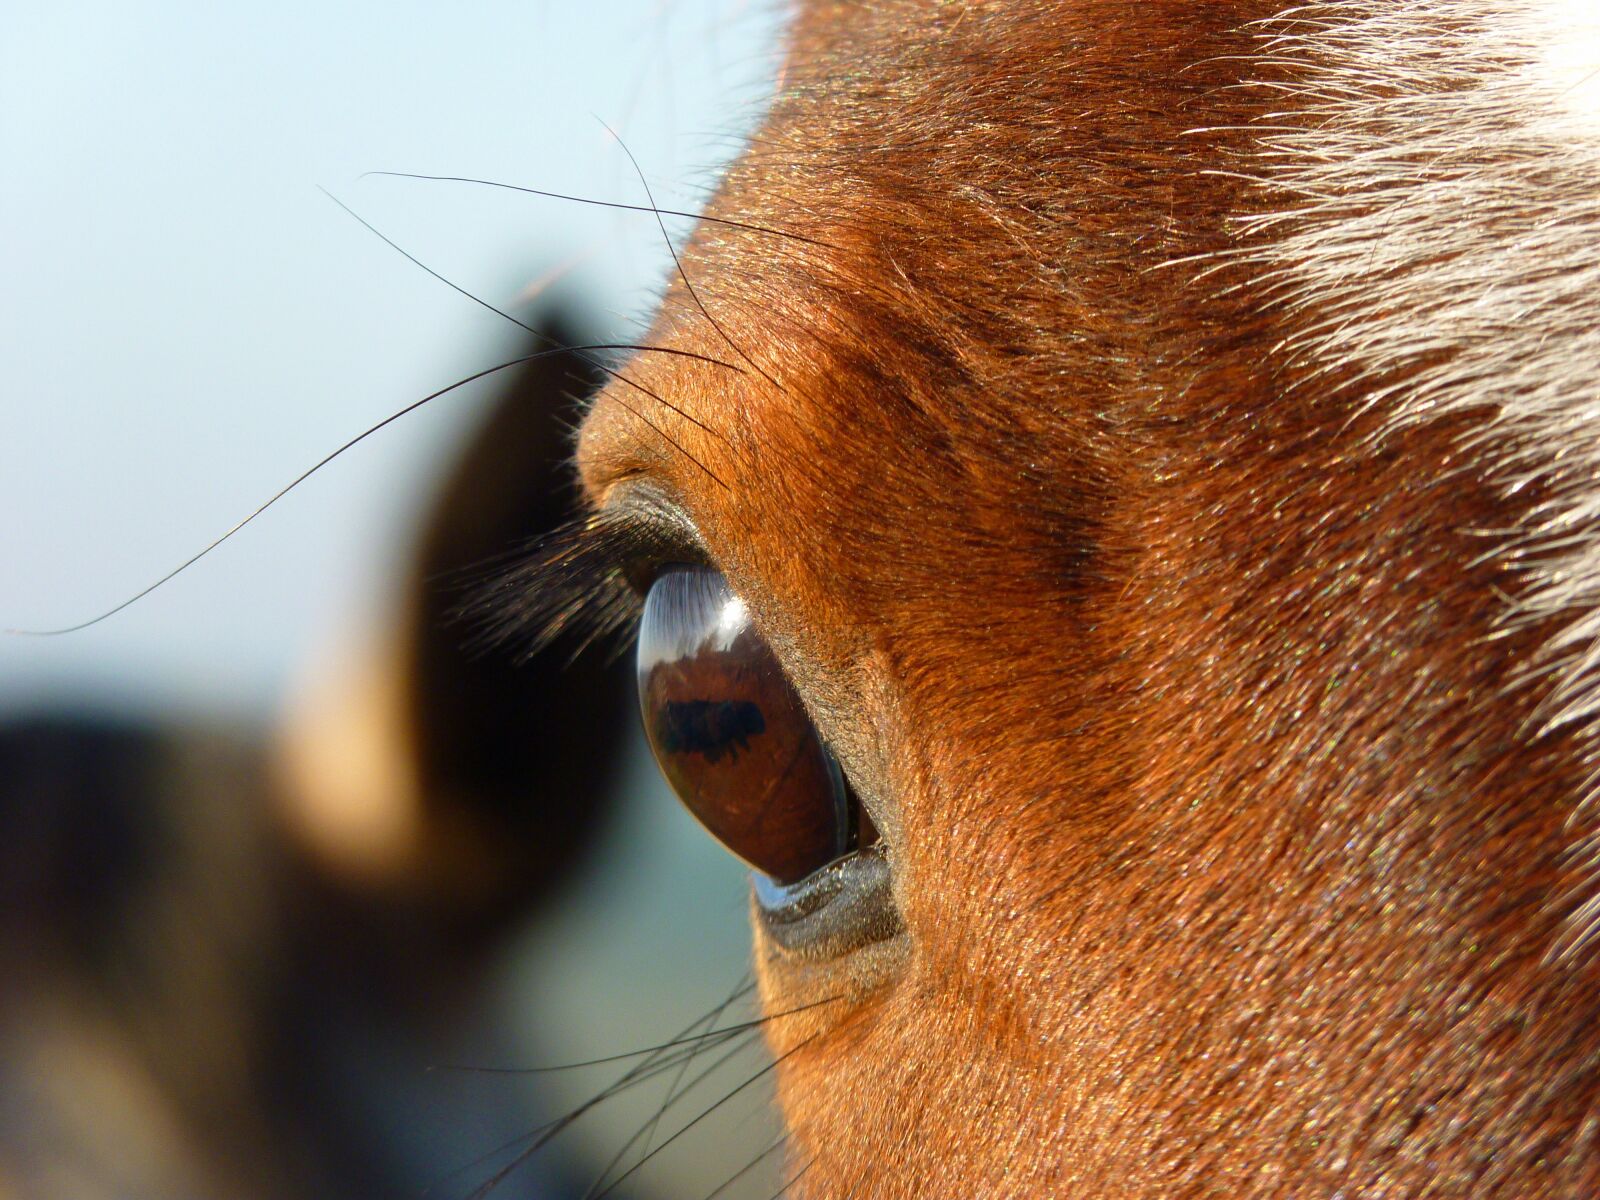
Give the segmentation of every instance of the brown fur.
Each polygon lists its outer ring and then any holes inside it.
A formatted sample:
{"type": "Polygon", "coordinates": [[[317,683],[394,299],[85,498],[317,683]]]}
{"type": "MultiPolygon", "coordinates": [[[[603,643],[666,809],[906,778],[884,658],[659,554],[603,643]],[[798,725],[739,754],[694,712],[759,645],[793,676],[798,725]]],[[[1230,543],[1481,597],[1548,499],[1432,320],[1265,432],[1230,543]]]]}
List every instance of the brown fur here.
{"type": "Polygon", "coordinates": [[[580,465],[597,506],[647,484],[683,507],[767,634],[885,835],[904,932],[893,941],[825,964],[797,962],[758,935],[757,958],[770,1011],[842,993],[851,998],[772,1025],[799,1184],[806,1196],[1580,1196],[1599,1189],[1600,973],[1591,955],[1559,962],[1550,954],[1587,882],[1568,821],[1586,780],[1574,726],[1535,732],[1548,684],[1507,685],[1551,628],[1501,618],[1526,581],[1485,531],[1525,528],[1543,498],[1536,484],[1509,495],[1471,444],[1495,415],[1489,405],[1398,428],[1392,417],[1421,361],[1346,373],[1280,351],[1320,315],[1269,301],[1245,220],[1283,202],[1247,168],[1262,122],[1293,124],[1296,99],[1250,84],[1273,76],[1250,22],[1274,15],[1266,4],[808,4],[768,123],[718,194],[716,214],[802,233],[810,242],[708,224],[683,261],[694,290],[674,288],[648,341],[717,356],[738,368],[642,355],[630,373],[694,419],[652,404],[612,387],[584,427],[580,465]]]}

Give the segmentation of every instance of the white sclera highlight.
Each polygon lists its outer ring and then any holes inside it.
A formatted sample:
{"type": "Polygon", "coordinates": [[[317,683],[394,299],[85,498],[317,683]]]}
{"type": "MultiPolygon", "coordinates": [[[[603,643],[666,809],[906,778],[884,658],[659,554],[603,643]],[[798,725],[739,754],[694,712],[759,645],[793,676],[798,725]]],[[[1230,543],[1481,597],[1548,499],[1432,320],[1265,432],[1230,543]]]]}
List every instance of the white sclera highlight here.
{"type": "Polygon", "coordinates": [[[707,649],[726,652],[750,625],[745,601],[733,593],[720,573],[704,568],[674,569],[663,575],[649,591],[641,622],[637,659],[638,671],[641,679],[659,663],[677,661],[707,649]]]}

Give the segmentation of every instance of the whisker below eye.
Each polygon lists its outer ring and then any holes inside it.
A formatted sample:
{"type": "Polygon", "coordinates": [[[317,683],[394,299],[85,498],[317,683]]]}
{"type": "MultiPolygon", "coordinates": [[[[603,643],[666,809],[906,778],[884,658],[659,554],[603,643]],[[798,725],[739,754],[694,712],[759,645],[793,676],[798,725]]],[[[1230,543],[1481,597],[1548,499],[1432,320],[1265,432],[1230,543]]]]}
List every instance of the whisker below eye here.
{"type": "MultiPolygon", "coordinates": [[[[813,1039],[814,1035],[743,1081],[677,1129],[658,1146],[648,1150],[622,1174],[606,1182],[619,1162],[638,1144],[651,1138],[663,1117],[741,1054],[760,1044],[754,1032],[770,1023],[844,999],[833,995],[721,1029],[692,1033],[696,1028],[720,1018],[730,1004],[749,996],[755,986],[746,975],[726,998],[667,1042],[644,1050],[540,1070],[562,1070],[585,1065],[597,1065],[644,1055],[644,1060],[569,1112],[493,1149],[459,1170],[481,1165],[507,1151],[515,1150],[514,1158],[497,1169],[470,1193],[469,1200],[482,1200],[541,1149],[591,1111],[607,1101],[672,1072],[678,1073],[656,1115],[618,1149],[586,1194],[586,1200],[600,1200],[689,1131],[813,1039]],[[682,1080],[689,1065],[708,1051],[730,1042],[739,1043],[717,1056],[683,1085],[682,1080]]],[[[770,1146],[719,1191],[752,1169],[774,1149],[770,1146]]],[[[517,1070],[500,1068],[485,1073],[513,1074],[517,1070]]]]}
{"type": "MultiPolygon", "coordinates": [[[[806,1173],[814,1163],[816,1159],[812,1159],[805,1164],[768,1199],[771,1200],[778,1200],[792,1189],[806,1173]]],[[[848,1196],[842,1200],[851,1200],[848,1196]]]]}
{"type": "MultiPolygon", "coordinates": [[[[440,1064],[430,1070],[490,1075],[531,1075],[566,1072],[631,1060],[667,1050],[699,1044],[720,1044],[736,1035],[754,1030],[784,1018],[840,1001],[841,996],[832,996],[747,1021],[701,1033],[682,1036],[656,1045],[582,1061],[531,1067],[499,1067],[453,1064],[440,1064]]],[[[754,983],[744,983],[729,1003],[747,997],[755,988],[754,983]]],[[[720,1012],[727,1004],[722,1004],[714,1012],[720,1012]]],[[[695,1025],[703,1024],[706,1018],[702,1017],[695,1025]]]]}
{"type": "MultiPolygon", "coordinates": [[[[679,1091],[688,1070],[690,1060],[685,1057],[676,1075],[669,1085],[662,1102],[643,1129],[642,1143],[644,1156],[648,1158],[655,1133],[667,1111],[672,1108],[680,1097],[687,1094],[688,1090],[679,1091]]],[[[749,994],[755,984],[747,978],[729,994],[722,1003],[703,1019],[713,1026],[719,1021],[729,1006],[742,996],[749,994]]],[[[622,1159],[632,1144],[640,1139],[637,1135],[619,1148],[591,1188],[597,1187],[622,1159]]]]}
{"type": "MultiPolygon", "coordinates": [[[[766,1022],[767,1017],[756,1020],[678,1037],[664,1043],[582,1061],[533,1067],[491,1067],[464,1065],[438,1065],[430,1070],[495,1075],[536,1075],[571,1071],[626,1061],[671,1049],[735,1035],[758,1027],[766,1022]]],[[[691,1025],[691,1029],[716,1019],[732,1003],[748,996],[755,990],[755,984],[746,977],[728,999],[691,1025]]]]}
{"type": "Polygon", "coordinates": [[[584,1200],[603,1200],[614,1193],[619,1186],[701,1122],[756,1082],[773,1072],[784,1061],[810,1044],[818,1035],[812,1034],[734,1087],[714,1103],[701,1111],[679,1128],[658,1146],[627,1171],[620,1175],[604,1190],[584,1200]]]}
{"type": "MultiPolygon", "coordinates": [[[[699,1047],[679,1054],[639,1064],[618,1079],[566,1113],[494,1147],[436,1180],[436,1184],[478,1167],[509,1151],[515,1152],[511,1160],[500,1167],[469,1193],[468,1200],[482,1200],[540,1151],[589,1113],[608,1101],[677,1069],[681,1060],[691,1060],[706,1049],[699,1047]]],[[[747,1034],[745,1042],[714,1062],[712,1070],[719,1068],[754,1043],[747,1034]]]]}
{"type": "MultiPolygon", "coordinates": [[[[712,1048],[736,1039],[740,1043],[717,1057],[697,1074],[662,1106],[660,1116],[688,1096],[740,1054],[759,1044],[753,1032],[765,1024],[843,999],[835,996],[767,1015],[760,1019],[690,1037],[692,1030],[717,1016],[736,1000],[747,996],[754,986],[746,977],[726,1000],[682,1030],[676,1037],[652,1050],[640,1051],[649,1057],[624,1073],[621,1077],[567,1113],[493,1149],[461,1169],[467,1169],[520,1146],[512,1160],[502,1166],[470,1193],[469,1200],[482,1200],[529,1159],[592,1110],[611,1099],[683,1067],[712,1048]],[[678,1053],[665,1052],[678,1047],[678,1053]]],[[[590,1200],[605,1196],[690,1129],[775,1067],[776,1061],[745,1080],[680,1128],[602,1190],[595,1193],[624,1155],[654,1128],[654,1121],[630,1138],[613,1158],[591,1188],[590,1200]]],[[[604,1063],[627,1055],[593,1061],[604,1063]]],[[[803,1042],[788,1053],[792,1053],[807,1044],[803,1042]]]]}
{"type": "MultiPolygon", "coordinates": [[[[636,1066],[618,1080],[567,1113],[500,1147],[490,1154],[499,1153],[520,1143],[532,1139],[511,1161],[499,1169],[470,1194],[469,1200],[482,1200],[537,1153],[584,1116],[606,1102],[675,1070],[704,1052],[706,1047],[697,1047],[682,1053],[636,1066]]],[[[681,1100],[697,1087],[755,1044],[754,1036],[746,1034],[740,1044],[715,1059],[695,1077],[677,1098],[681,1100]]],[[[598,1187],[616,1164],[643,1135],[642,1131],[630,1138],[612,1159],[585,1197],[592,1200],[594,1187],[598,1187]]],[[[618,1178],[619,1183],[656,1152],[652,1153],[618,1178]]]]}
{"type": "MultiPolygon", "coordinates": [[[[585,1192],[581,1200],[597,1200],[613,1191],[618,1184],[643,1167],[689,1126],[683,1127],[654,1149],[649,1148],[648,1143],[666,1112],[695,1092],[700,1085],[720,1072],[729,1063],[758,1044],[753,1036],[747,1035],[743,1041],[715,1059],[701,1070],[679,1092],[680,1076],[669,1089],[667,1097],[650,1120],[623,1143],[585,1192]],[[635,1145],[645,1142],[645,1150],[637,1161],[608,1185],[606,1181],[616,1167],[635,1145]]],[[[735,1093],[730,1093],[700,1116],[708,1115],[735,1093]]]]}
{"type": "Polygon", "coordinates": [[[609,1064],[624,1062],[673,1049],[696,1046],[703,1050],[723,1044],[761,1025],[763,1021],[753,1021],[688,1036],[641,1049],[574,1062],[532,1067],[503,1067],[462,1064],[440,1064],[429,1068],[430,1072],[441,1072],[483,1075],[526,1076],[576,1071],[609,1064]]]}
{"type": "MultiPolygon", "coordinates": [[[[471,1192],[468,1200],[476,1200],[489,1194],[536,1153],[587,1114],[606,1102],[677,1068],[681,1059],[690,1060],[705,1051],[705,1046],[696,1046],[676,1054],[653,1054],[592,1096],[566,1113],[495,1147],[449,1174],[457,1175],[511,1150],[517,1151],[512,1160],[497,1169],[471,1192]]],[[[684,1028],[672,1044],[678,1043],[687,1033],[706,1019],[702,1017],[684,1028]]],[[[735,1047],[734,1055],[746,1047],[735,1047]]],[[[726,1058],[715,1064],[720,1067],[726,1058]]]]}
{"type": "Polygon", "coordinates": [[[715,1200],[726,1193],[732,1186],[755,1170],[777,1150],[783,1148],[789,1140],[787,1134],[781,1134],[764,1149],[759,1152],[744,1166],[705,1196],[701,1200],[715,1200]]]}

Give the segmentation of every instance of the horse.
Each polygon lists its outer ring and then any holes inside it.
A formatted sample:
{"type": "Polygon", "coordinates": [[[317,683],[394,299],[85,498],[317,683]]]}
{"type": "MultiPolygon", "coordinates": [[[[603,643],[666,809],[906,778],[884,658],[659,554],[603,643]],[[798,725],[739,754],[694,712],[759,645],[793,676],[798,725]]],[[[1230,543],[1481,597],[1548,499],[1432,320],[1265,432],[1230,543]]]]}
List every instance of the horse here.
{"type": "Polygon", "coordinates": [[[1444,0],[1123,5],[1091,0],[806,2],[795,14],[777,97],[683,252],[643,347],[597,396],[576,449],[589,516],[525,576],[506,623],[564,622],[584,589],[607,623],[637,622],[645,726],[668,778],[713,833],[753,867],[754,957],[794,1174],[786,1194],[814,1197],[1584,1196],[1600,1189],[1600,991],[1596,846],[1596,366],[1600,361],[1600,44],[1594,19],[1563,3],[1444,0]]]}

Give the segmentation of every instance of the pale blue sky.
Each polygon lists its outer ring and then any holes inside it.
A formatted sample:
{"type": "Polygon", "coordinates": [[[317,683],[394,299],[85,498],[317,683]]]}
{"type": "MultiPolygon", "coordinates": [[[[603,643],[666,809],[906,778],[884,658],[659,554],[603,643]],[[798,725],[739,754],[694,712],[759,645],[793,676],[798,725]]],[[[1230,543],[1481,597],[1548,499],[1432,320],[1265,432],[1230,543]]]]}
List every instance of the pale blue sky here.
{"type": "MultiPolygon", "coordinates": [[[[511,339],[505,328],[392,253],[316,191],[324,185],[444,274],[503,306],[550,266],[581,256],[578,275],[619,334],[635,329],[664,273],[658,232],[647,219],[470,187],[357,178],[373,168],[474,175],[578,194],[639,201],[638,180],[595,118],[615,126],[644,165],[661,204],[694,208],[773,72],[774,8],[747,0],[356,4],[61,3],[5,6],[0,31],[0,453],[0,625],[46,626],[77,621],[137,590],[191,553],[336,444],[412,399],[495,360],[511,339]]],[[[353,617],[414,509],[427,464],[448,452],[472,403],[466,396],[412,417],[343,460],[202,565],[106,624],[63,639],[0,642],[0,707],[73,691],[247,715],[264,710],[317,640],[353,617]]]]}
{"type": "MultiPolygon", "coordinates": [[[[647,314],[668,265],[651,219],[471,187],[357,177],[375,168],[467,175],[638,203],[639,181],[596,117],[617,128],[644,166],[660,204],[694,209],[774,76],[775,9],[757,0],[543,0],[455,5],[279,3],[259,5],[58,1],[0,6],[0,627],[76,622],[138,590],[214,537],[338,443],[418,397],[505,357],[514,332],[396,256],[317,191],[322,184],[438,270],[504,308],[553,265],[581,256],[578,275],[612,334],[630,335],[647,314]]],[[[429,467],[449,454],[474,406],[466,393],[407,418],[338,462],[188,574],[102,625],[61,639],[0,639],[0,716],[30,705],[83,701],[244,720],[268,716],[331,637],[355,627],[429,487],[429,467]]],[[[631,818],[605,841],[587,893],[514,947],[497,994],[503,1020],[529,1039],[527,1057],[583,1057],[661,1040],[721,995],[745,967],[745,872],[678,811],[638,740],[629,752],[631,818]]],[[[626,1110],[574,1140],[604,1160],[643,1120],[626,1110]]]]}

